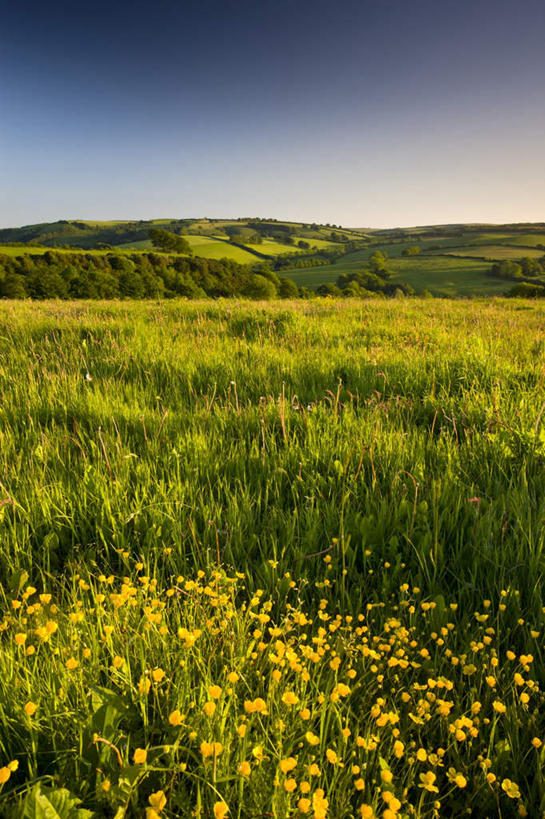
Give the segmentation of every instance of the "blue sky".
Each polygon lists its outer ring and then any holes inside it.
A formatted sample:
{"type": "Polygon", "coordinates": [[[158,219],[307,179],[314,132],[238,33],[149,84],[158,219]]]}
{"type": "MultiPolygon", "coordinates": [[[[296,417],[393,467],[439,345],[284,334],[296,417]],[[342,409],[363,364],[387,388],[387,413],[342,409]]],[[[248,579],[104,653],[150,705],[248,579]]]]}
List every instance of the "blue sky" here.
{"type": "Polygon", "coordinates": [[[98,219],[209,216],[258,216],[372,227],[474,221],[545,221],[545,4],[540,0],[412,0],[337,0],[279,0],[175,2],[140,0],[91,4],[22,2],[5,7],[0,43],[0,226],[74,218],[98,219]]]}

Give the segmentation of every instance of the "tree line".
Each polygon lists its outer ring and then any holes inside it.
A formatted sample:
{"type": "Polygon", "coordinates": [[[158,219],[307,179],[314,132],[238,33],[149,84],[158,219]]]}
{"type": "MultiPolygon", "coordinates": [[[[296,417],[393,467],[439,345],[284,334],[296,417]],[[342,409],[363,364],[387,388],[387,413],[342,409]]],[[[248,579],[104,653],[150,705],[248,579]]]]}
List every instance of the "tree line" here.
{"type": "Polygon", "coordinates": [[[26,254],[14,257],[0,254],[0,298],[21,298],[44,299],[53,298],[120,299],[170,298],[179,297],[194,298],[243,296],[256,299],[295,298],[305,294],[293,281],[272,271],[267,264],[242,265],[227,259],[218,260],[161,255],[157,253],[119,254],[64,253],[48,251],[42,255],[26,254]]]}

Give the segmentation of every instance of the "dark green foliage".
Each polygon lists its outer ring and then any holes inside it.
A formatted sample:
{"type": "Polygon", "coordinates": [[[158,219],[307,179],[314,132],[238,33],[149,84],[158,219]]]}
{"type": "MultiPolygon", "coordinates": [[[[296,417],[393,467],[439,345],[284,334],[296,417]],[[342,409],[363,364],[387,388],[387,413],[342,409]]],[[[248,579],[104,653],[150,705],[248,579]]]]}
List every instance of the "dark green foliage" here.
{"type": "Polygon", "coordinates": [[[298,288],[291,280],[281,277],[266,264],[258,264],[252,267],[241,265],[227,259],[219,260],[168,256],[156,253],[115,254],[63,253],[49,251],[42,255],[0,256],[0,298],[20,299],[29,297],[35,299],[62,298],[111,299],[115,298],[134,299],[171,297],[201,298],[208,297],[231,297],[245,294],[253,298],[298,297],[298,288]]]}
{"type": "Polygon", "coordinates": [[[187,240],[168,231],[157,228],[153,228],[149,230],[149,236],[154,247],[166,252],[179,253],[183,253],[188,255],[192,255],[192,249],[187,240]]]}

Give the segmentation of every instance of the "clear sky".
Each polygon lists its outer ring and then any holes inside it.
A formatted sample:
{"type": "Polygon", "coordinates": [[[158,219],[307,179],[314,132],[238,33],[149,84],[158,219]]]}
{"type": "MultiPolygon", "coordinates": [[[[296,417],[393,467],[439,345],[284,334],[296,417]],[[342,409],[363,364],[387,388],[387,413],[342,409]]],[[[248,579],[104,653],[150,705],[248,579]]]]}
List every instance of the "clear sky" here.
{"type": "Polygon", "coordinates": [[[473,221],[545,221],[545,0],[207,0],[96,0],[92,3],[20,1],[4,4],[0,37],[0,227],[62,219],[257,216],[373,227],[473,221]]]}

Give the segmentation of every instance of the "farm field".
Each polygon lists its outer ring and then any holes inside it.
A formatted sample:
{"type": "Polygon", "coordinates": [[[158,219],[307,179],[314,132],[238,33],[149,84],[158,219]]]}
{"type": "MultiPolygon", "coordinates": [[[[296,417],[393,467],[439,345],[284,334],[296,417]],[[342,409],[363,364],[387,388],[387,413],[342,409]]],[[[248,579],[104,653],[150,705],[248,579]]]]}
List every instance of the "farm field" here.
{"type": "MultiPolygon", "coordinates": [[[[454,297],[459,296],[465,297],[503,294],[509,286],[507,282],[485,276],[485,272],[491,267],[489,262],[461,258],[456,259],[445,256],[430,256],[421,255],[413,257],[402,257],[390,258],[388,265],[392,272],[389,282],[401,281],[411,285],[419,292],[425,289],[430,291],[433,295],[454,297]]],[[[334,282],[339,274],[364,269],[371,253],[380,248],[373,247],[368,250],[360,251],[342,256],[335,264],[304,268],[291,268],[281,271],[301,286],[316,287],[327,282],[334,282]]]]}
{"type": "Polygon", "coordinates": [[[0,302],[0,484],[0,814],[14,819],[41,816],[249,819],[260,816],[330,819],[460,816],[540,817],[545,809],[545,783],[542,774],[545,735],[544,594],[545,382],[545,304],[520,300],[403,300],[251,302],[230,300],[210,302],[0,302]]]}
{"type": "MultiPolygon", "coordinates": [[[[475,245],[465,248],[450,248],[444,251],[456,256],[479,256],[491,260],[497,260],[510,259],[517,260],[524,256],[538,259],[544,256],[544,251],[540,249],[527,247],[504,245],[475,245]]],[[[434,254],[436,256],[437,250],[434,254]]]]}

